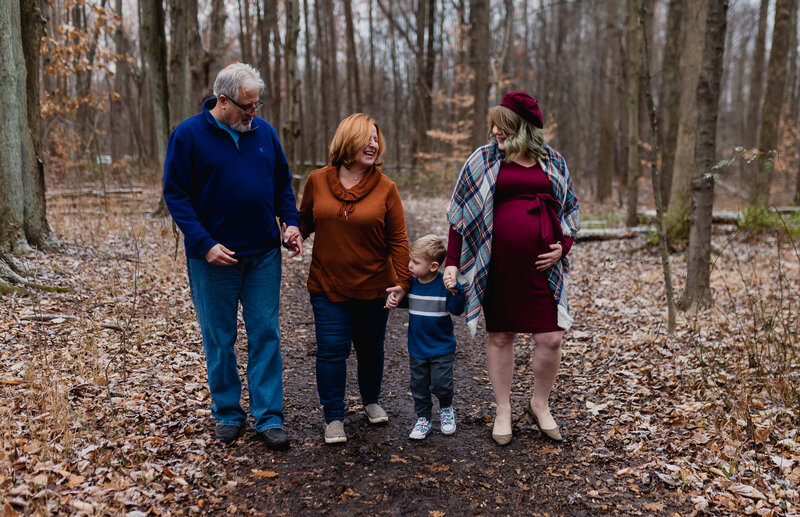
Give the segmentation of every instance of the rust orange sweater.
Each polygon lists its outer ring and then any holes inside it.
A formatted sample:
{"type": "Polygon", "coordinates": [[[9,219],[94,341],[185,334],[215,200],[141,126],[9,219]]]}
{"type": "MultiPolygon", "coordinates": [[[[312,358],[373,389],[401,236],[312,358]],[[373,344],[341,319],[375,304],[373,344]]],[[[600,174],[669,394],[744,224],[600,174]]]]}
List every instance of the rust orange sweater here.
{"type": "Polygon", "coordinates": [[[315,237],[307,286],[310,293],[324,293],[332,302],[341,302],[350,299],[376,299],[386,296],[386,288],[398,285],[408,292],[410,284],[408,268],[409,248],[402,204],[395,183],[373,166],[352,189],[345,189],[339,181],[337,167],[329,166],[310,172],[305,185],[300,208],[301,230],[304,238],[315,232],[315,237]]]}

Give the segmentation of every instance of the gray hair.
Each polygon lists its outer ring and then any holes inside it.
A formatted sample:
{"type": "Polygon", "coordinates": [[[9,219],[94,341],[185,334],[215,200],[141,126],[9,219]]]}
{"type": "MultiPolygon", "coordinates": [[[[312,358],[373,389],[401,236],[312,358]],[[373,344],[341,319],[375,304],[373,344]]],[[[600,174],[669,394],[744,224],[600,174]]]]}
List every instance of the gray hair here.
{"type": "Polygon", "coordinates": [[[240,88],[244,86],[244,89],[257,88],[260,96],[265,86],[258,70],[247,64],[238,62],[229,65],[220,71],[215,79],[213,91],[215,97],[222,95],[234,100],[238,100],[240,88]]]}

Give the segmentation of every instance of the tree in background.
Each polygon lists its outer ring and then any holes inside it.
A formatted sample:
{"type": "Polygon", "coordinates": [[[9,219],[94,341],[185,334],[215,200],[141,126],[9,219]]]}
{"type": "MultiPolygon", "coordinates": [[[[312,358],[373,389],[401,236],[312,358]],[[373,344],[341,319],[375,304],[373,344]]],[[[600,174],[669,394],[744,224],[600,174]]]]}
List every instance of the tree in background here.
{"type": "Polygon", "coordinates": [[[640,8],[640,0],[627,0],[626,54],[628,135],[627,142],[628,151],[627,194],[626,198],[627,206],[626,225],[635,226],[638,222],[638,182],[640,175],[639,152],[639,120],[640,76],[639,72],[640,46],[640,29],[638,21],[640,8]]]}
{"type": "Polygon", "coordinates": [[[797,0],[777,0],[775,8],[773,39],[767,73],[767,83],[761,113],[761,123],[758,142],[759,157],[757,161],[758,167],[751,179],[749,201],[751,205],[764,206],[769,202],[774,156],[773,151],[777,151],[780,135],[780,123],[787,78],[787,66],[789,50],[789,42],[793,40],[789,32],[796,29],[792,28],[793,12],[797,7],[797,0]]]}
{"type": "Polygon", "coordinates": [[[670,191],[665,222],[668,234],[676,240],[684,239],[689,230],[688,215],[690,211],[691,183],[695,168],[695,151],[697,135],[697,86],[702,66],[704,38],[706,23],[707,0],[692,0],[687,2],[685,39],[683,46],[681,65],[681,92],[680,109],[670,191]]]}
{"type": "Polygon", "coordinates": [[[691,309],[710,305],[713,301],[710,290],[712,212],[714,197],[714,166],[716,162],[716,141],[721,81],[726,37],[728,0],[709,0],[707,13],[701,74],[697,85],[698,131],[695,158],[696,163],[692,180],[692,193],[686,285],[678,305],[684,309],[691,309]]]}
{"type": "Polygon", "coordinates": [[[0,142],[0,238],[0,291],[6,291],[10,282],[27,283],[20,268],[9,257],[9,253],[27,253],[32,247],[50,247],[55,243],[46,220],[44,180],[38,154],[40,142],[38,133],[39,127],[38,65],[43,22],[40,10],[34,3],[15,0],[3,0],[0,6],[0,120],[5,133],[0,142]],[[34,88],[29,98],[27,87],[34,88]],[[34,70],[29,74],[28,66],[34,70]]]}

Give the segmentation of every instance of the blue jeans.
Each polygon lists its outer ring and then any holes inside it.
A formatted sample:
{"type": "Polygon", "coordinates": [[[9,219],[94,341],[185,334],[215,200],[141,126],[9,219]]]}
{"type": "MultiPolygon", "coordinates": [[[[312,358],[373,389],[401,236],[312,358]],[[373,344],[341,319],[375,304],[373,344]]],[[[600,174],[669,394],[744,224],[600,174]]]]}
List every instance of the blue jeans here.
{"type": "Polygon", "coordinates": [[[378,402],[381,388],[384,360],[384,347],[388,310],[384,309],[385,299],[363,300],[352,299],[344,302],[331,302],[325,294],[311,294],[310,298],[314,314],[317,345],[316,365],[317,387],[326,422],[344,419],[345,411],[344,399],[346,383],[346,361],[349,356],[352,345],[356,349],[358,382],[362,403],[366,405],[378,402]]]}
{"type": "Polygon", "coordinates": [[[201,329],[207,365],[209,387],[213,401],[212,414],[220,425],[243,425],[247,417],[240,403],[242,383],[238,373],[235,346],[237,334],[237,313],[240,300],[248,341],[247,373],[250,411],[254,418],[256,431],[283,427],[283,390],[278,313],[281,275],[281,256],[279,248],[260,255],[237,257],[238,263],[232,266],[214,266],[202,259],[187,258],[187,269],[192,296],[201,329]]]}

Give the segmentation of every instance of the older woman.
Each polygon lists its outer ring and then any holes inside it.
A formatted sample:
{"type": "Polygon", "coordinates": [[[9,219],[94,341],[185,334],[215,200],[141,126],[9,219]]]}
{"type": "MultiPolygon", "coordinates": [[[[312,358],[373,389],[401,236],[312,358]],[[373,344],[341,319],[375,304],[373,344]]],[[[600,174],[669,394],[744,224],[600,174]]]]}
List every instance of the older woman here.
{"type": "Polygon", "coordinates": [[[316,370],[318,392],[325,416],[325,443],[341,443],[347,441],[343,423],[345,411],[346,360],[353,345],[356,351],[358,363],[358,384],[365,413],[370,423],[375,424],[388,421],[388,416],[379,403],[384,360],[384,343],[388,311],[385,307],[386,288],[398,286],[406,293],[409,287],[409,254],[403,207],[395,183],[381,173],[381,158],[385,145],[379,127],[373,119],[359,112],[340,122],[329,149],[330,165],[310,173],[304,189],[300,210],[302,236],[316,233],[307,284],[314,313],[317,343],[316,370]]]}
{"type": "Polygon", "coordinates": [[[510,393],[514,362],[513,339],[518,332],[532,332],[536,347],[532,358],[534,393],[525,405],[524,415],[552,440],[561,441],[562,437],[549,408],[549,398],[560,362],[562,334],[571,324],[564,280],[569,267],[567,257],[578,229],[578,206],[564,158],[544,142],[543,119],[537,101],[525,92],[515,91],[505,95],[500,105],[490,109],[488,116],[491,143],[476,150],[466,162],[452,196],[448,217],[451,226],[444,279],[447,288],[454,286],[460,268],[462,284],[467,285],[467,321],[474,334],[482,305],[488,334],[487,367],[497,407],[492,436],[499,445],[508,445],[512,437],[510,393]]]}

